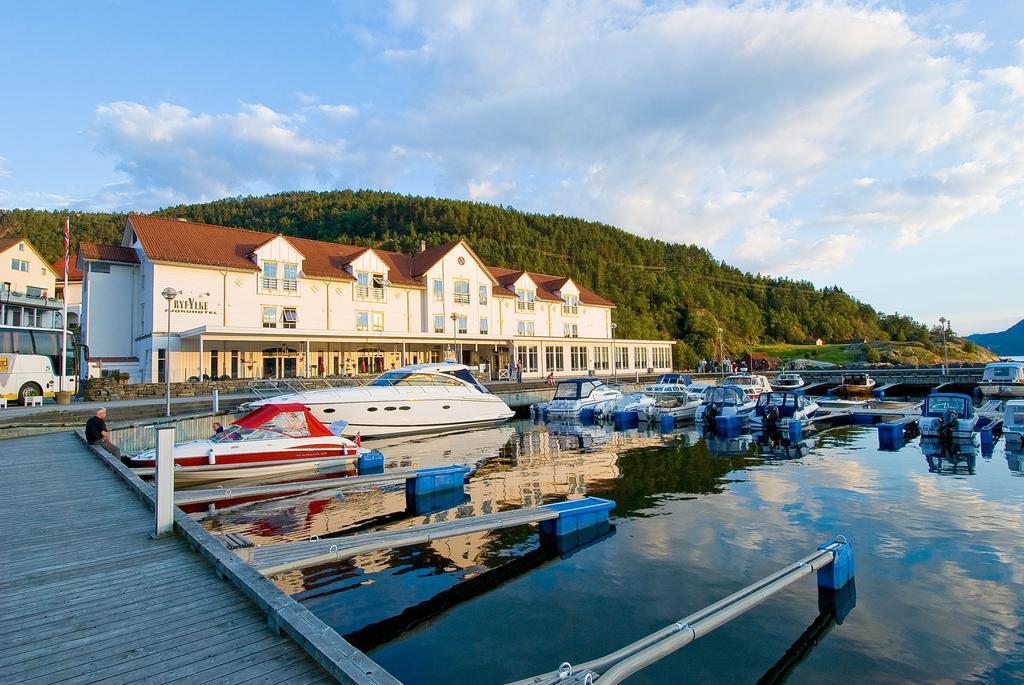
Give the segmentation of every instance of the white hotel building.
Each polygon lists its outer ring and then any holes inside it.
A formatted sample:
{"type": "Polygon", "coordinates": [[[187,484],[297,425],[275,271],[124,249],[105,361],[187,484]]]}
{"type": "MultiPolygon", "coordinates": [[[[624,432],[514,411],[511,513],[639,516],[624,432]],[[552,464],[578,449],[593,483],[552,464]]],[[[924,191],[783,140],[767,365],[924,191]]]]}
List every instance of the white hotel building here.
{"type": "Polygon", "coordinates": [[[81,243],[77,263],[84,275],[82,298],[83,343],[88,347],[90,373],[97,376],[101,368],[127,371],[132,382],[163,381],[169,348],[171,381],[203,376],[245,378],[372,374],[407,364],[455,358],[486,370],[495,379],[512,358],[520,363],[524,378],[642,372],[670,370],[672,341],[614,339],[613,304],[568,278],[486,266],[464,241],[426,249],[415,255],[134,214],[128,216],[120,246],[81,243]],[[164,288],[177,290],[168,321],[164,288]]]}

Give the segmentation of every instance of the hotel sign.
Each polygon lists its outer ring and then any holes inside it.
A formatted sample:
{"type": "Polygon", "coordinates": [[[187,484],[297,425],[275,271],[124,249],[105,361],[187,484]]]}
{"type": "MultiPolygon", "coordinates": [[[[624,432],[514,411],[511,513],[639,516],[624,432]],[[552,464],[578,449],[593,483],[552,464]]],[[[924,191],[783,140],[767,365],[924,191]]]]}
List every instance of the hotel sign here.
{"type": "Polygon", "coordinates": [[[209,302],[203,299],[192,297],[173,300],[172,313],[191,314],[216,314],[216,312],[210,309],[209,302]]]}

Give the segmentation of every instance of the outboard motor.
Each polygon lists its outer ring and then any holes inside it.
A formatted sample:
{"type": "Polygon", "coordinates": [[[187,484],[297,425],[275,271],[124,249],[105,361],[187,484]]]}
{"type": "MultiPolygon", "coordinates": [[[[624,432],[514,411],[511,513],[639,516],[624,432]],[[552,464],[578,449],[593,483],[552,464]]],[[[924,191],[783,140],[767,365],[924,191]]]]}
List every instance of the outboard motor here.
{"type": "Polygon", "coordinates": [[[958,415],[956,411],[949,409],[938,419],[937,433],[939,441],[946,445],[950,445],[954,442],[955,432],[957,425],[958,415]]]}
{"type": "Polygon", "coordinates": [[[770,405],[765,412],[762,421],[763,429],[766,435],[774,437],[778,435],[779,431],[779,421],[780,417],[779,408],[775,405],[770,405]]]}
{"type": "Polygon", "coordinates": [[[716,419],[720,412],[719,408],[714,404],[709,404],[703,413],[704,428],[705,432],[716,433],[716,419]]]}

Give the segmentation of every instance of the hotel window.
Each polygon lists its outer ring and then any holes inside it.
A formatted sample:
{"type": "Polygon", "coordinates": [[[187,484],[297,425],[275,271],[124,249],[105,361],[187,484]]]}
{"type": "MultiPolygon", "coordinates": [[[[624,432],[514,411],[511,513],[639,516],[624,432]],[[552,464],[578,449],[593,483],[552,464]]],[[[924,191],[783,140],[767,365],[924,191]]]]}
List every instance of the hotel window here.
{"type": "Polygon", "coordinates": [[[517,321],[517,334],[521,336],[535,336],[535,325],[533,321],[517,321]]]}
{"type": "Polygon", "coordinates": [[[485,284],[479,286],[479,305],[485,305],[488,303],[489,291],[490,286],[485,284]]]}
{"type": "Polygon", "coordinates": [[[578,324],[574,323],[570,324],[566,322],[563,326],[564,337],[570,337],[574,338],[578,337],[578,324]]]}
{"type": "Polygon", "coordinates": [[[445,331],[444,319],[443,315],[434,315],[433,321],[434,321],[433,327],[435,333],[444,333],[445,331]]]}
{"type": "Polygon", "coordinates": [[[12,270],[17,271],[28,272],[29,268],[29,265],[27,261],[18,259],[12,259],[12,270]]]}
{"type": "Polygon", "coordinates": [[[520,367],[523,372],[533,372],[535,373],[539,371],[538,363],[539,359],[538,350],[537,346],[522,346],[517,349],[517,359],[520,367]]]}
{"type": "Polygon", "coordinates": [[[157,350],[157,381],[161,383],[166,382],[166,354],[167,352],[166,348],[161,348],[157,350]]]}
{"type": "Polygon", "coordinates": [[[371,327],[373,331],[382,332],[384,331],[384,312],[373,312],[371,318],[371,327]]]}
{"type": "Polygon", "coordinates": [[[356,311],[356,331],[365,331],[369,330],[369,312],[363,311],[356,311]]]}
{"type": "Polygon", "coordinates": [[[287,307],[283,309],[283,328],[289,328],[293,329],[296,328],[297,320],[297,309],[287,307]]]}
{"type": "Polygon", "coordinates": [[[671,365],[670,358],[671,360],[670,353],[668,348],[654,348],[652,352],[653,366],[656,368],[669,368],[671,365]]]}
{"type": "Polygon", "coordinates": [[[274,306],[262,306],[262,324],[263,328],[277,328],[277,308],[274,306]]]}
{"type": "Polygon", "coordinates": [[[264,290],[278,290],[278,263],[271,261],[264,261],[262,271],[262,286],[264,290]]]}
{"type": "Polygon", "coordinates": [[[19,252],[23,252],[25,248],[24,243],[19,243],[18,246],[19,252]]]}
{"type": "Polygon", "coordinates": [[[634,355],[635,365],[637,369],[644,369],[648,367],[648,361],[647,348],[643,347],[634,347],[634,355]]]}
{"type": "Polygon", "coordinates": [[[563,299],[565,300],[562,306],[562,313],[565,315],[576,315],[578,312],[579,299],[577,295],[568,295],[563,299]]]}
{"type": "Polygon", "coordinates": [[[283,266],[283,290],[287,293],[297,293],[298,264],[286,263],[283,266]]]}
{"type": "Polygon", "coordinates": [[[487,335],[489,332],[489,321],[487,317],[482,317],[479,321],[479,331],[481,335],[487,335]]]}
{"type": "Polygon", "coordinates": [[[606,347],[595,347],[593,351],[594,353],[593,357],[594,367],[595,370],[609,370],[609,349],[606,347]]]}
{"type": "Polygon", "coordinates": [[[578,346],[572,346],[570,349],[570,371],[581,371],[587,369],[587,347],[578,346]]]}
{"type": "Polygon", "coordinates": [[[536,296],[536,292],[534,290],[516,289],[517,301],[517,311],[534,311],[534,305],[536,296]]]}
{"type": "Polygon", "coordinates": [[[443,302],[444,298],[444,292],[443,281],[440,279],[433,279],[433,287],[434,301],[439,302],[443,302]]]}
{"type": "Polygon", "coordinates": [[[615,349],[616,365],[616,369],[624,369],[629,368],[629,356],[627,347],[619,347],[615,349]]]}
{"type": "Polygon", "coordinates": [[[555,347],[547,347],[545,351],[545,366],[547,371],[564,371],[564,348],[560,346],[555,347]]]}
{"type": "Polygon", "coordinates": [[[459,279],[454,281],[454,302],[461,304],[470,304],[470,282],[467,280],[459,279]]]}
{"type": "Polygon", "coordinates": [[[383,302],[385,299],[385,290],[386,280],[383,274],[379,273],[361,272],[357,272],[357,283],[355,291],[355,299],[365,301],[383,302]]]}
{"type": "Polygon", "coordinates": [[[458,334],[468,334],[468,320],[466,316],[458,316],[456,319],[457,326],[457,330],[458,334]]]}

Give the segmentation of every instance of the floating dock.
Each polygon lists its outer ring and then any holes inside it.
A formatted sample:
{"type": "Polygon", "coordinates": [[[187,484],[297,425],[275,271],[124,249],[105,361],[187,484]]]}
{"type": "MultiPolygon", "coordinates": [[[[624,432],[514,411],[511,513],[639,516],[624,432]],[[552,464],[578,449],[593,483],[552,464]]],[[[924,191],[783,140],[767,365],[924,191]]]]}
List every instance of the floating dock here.
{"type": "Polygon", "coordinates": [[[7,440],[0,452],[0,524],[4,531],[3,575],[0,579],[0,613],[4,617],[0,647],[0,672],[4,683],[114,682],[263,683],[366,683],[398,685],[398,681],[334,632],[310,612],[246,566],[203,529],[178,511],[178,535],[152,540],[153,518],[142,483],[113,459],[102,460],[71,432],[7,440]]]}

